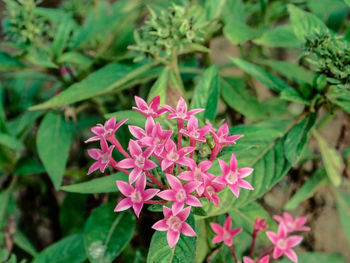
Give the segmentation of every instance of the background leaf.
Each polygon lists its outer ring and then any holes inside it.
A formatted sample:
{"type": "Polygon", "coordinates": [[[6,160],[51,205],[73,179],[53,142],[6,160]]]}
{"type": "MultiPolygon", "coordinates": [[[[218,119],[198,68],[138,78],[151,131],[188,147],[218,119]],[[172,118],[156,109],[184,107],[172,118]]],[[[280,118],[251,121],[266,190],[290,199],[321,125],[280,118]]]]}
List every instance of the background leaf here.
{"type": "Polygon", "coordinates": [[[336,193],[337,208],[342,227],[343,230],[346,237],[348,241],[348,244],[350,244],[350,220],[349,222],[350,214],[350,197],[349,193],[345,193],[338,191],[336,193]]]}
{"type": "Polygon", "coordinates": [[[115,205],[111,204],[106,204],[95,209],[86,222],[84,229],[84,239],[85,249],[90,262],[95,263],[105,263],[112,262],[121,252],[130,241],[134,233],[135,227],[135,216],[129,212],[113,213],[115,205]]]}
{"type": "Polygon", "coordinates": [[[39,128],[36,140],[37,147],[39,156],[46,170],[56,189],[58,190],[61,184],[65,169],[67,161],[71,143],[71,134],[69,124],[65,122],[61,115],[53,112],[48,112],[45,116],[42,121],[39,128]]]}

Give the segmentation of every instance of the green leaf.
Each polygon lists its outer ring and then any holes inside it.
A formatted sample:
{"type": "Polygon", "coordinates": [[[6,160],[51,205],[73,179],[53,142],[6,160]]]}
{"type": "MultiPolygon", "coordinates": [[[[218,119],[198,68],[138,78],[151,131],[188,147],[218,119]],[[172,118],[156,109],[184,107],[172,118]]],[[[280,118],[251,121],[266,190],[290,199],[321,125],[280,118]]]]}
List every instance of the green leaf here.
{"type": "Polygon", "coordinates": [[[308,105],[310,104],[310,101],[306,99],[301,95],[299,91],[294,88],[286,88],[288,89],[284,89],[281,93],[281,99],[283,99],[288,101],[300,103],[308,105]]]}
{"type": "Polygon", "coordinates": [[[312,115],[311,114],[309,118],[305,118],[303,119],[290,130],[286,136],[284,143],[285,155],[286,158],[292,166],[296,164],[300,157],[306,145],[308,133],[303,131],[309,131],[313,126],[316,120],[316,114],[312,115]]]}
{"type": "Polygon", "coordinates": [[[225,26],[223,30],[223,32],[226,38],[231,41],[232,44],[237,45],[242,44],[256,37],[257,36],[257,32],[248,26],[246,24],[236,20],[231,19],[225,26]]]}
{"type": "MultiPolygon", "coordinates": [[[[305,252],[303,253],[298,253],[298,262],[303,263],[345,263],[345,261],[343,257],[339,254],[333,253],[332,254],[317,252],[305,252]]],[[[281,260],[275,261],[278,263],[292,263],[292,261],[285,257],[281,260]]]]}
{"type": "Polygon", "coordinates": [[[167,68],[164,68],[161,74],[157,80],[151,88],[151,89],[148,95],[148,99],[147,101],[149,102],[155,97],[159,95],[160,95],[160,104],[162,105],[166,104],[167,91],[168,77],[168,70],[170,70],[166,67],[167,68]]]}
{"type": "Polygon", "coordinates": [[[37,134],[36,143],[38,151],[39,156],[48,174],[54,185],[56,190],[60,188],[66,165],[70,148],[71,142],[71,134],[69,124],[64,120],[62,116],[56,113],[50,112],[46,114],[41,123],[37,134]]]}
{"type": "Polygon", "coordinates": [[[313,73],[305,68],[300,66],[296,63],[294,62],[274,60],[262,60],[258,62],[269,67],[270,67],[277,72],[291,80],[292,80],[300,84],[302,84],[306,83],[312,85],[313,79],[313,73]]]}
{"type": "Polygon", "coordinates": [[[336,194],[337,208],[342,227],[343,230],[346,237],[348,241],[348,244],[350,244],[350,220],[349,222],[350,214],[350,197],[349,193],[343,193],[337,190],[336,194]]]}
{"type": "Polygon", "coordinates": [[[26,59],[31,63],[40,67],[45,68],[58,68],[58,67],[52,60],[47,51],[43,48],[31,47],[28,52],[26,56],[26,59]]]}
{"type": "MultiPolygon", "coordinates": [[[[183,262],[184,259],[187,262],[194,262],[196,254],[196,237],[185,236],[181,233],[178,243],[172,248],[169,247],[167,240],[167,231],[157,231],[153,234],[150,246],[147,259],[147,263],[168,263],[183,262]]],[[[195,224],[193,216],[190,214],[189,219],[188,217],[187,222],[195,231],[195,224]]]]}
{"type": "Polygon", "coordinates": [[[26,176],[29,175],[41,173],[45,172],[45,170],[44,168],[37,159],[33,157],[34,158],[23,158],[18,161],[18,163],[16,163],[16,167],[14,171],[12,172],[16,175],[26,176]]]}
{"type": "Polygon", "coordinates": [[[329,33],[329,31],[327,27],[318,17],[311,13],[305,11],[293,5],[289,4],[288,6],[288,10],[290,15],[291,23],[293,27],[295,35],[302,41],[305,42],[307,38],[313,37],[317,37],[317,33],[329,33]]]}
{"type": "Polygon", "coordinates": [[[331,86],[329,89],[329,90],[326,95],[333,103],[339,106],[345,111],[348,113],[350,113],[350,92],[347,90],[343,88],[335,86],[331,86]]]}
{"type": "Polygon", "coordinates": [[[144,127],[146,119],[145,119],[144,115],[143,115],[136,111],[132,110],[128,110],[124,111],[120,111],[112,113],[106,114],[105,117],[107,119],[114,117],[119,121],[121,120],[128,119],[128,121],[126,121],[125,125],[135,125],[140,127],[144,127]]]}
{"type": "Polygon", "coordinates": [[[330,147],[325,139],[315,130],[314,129],[313,134],[313,135],[316,140],[318,144],[322,159],[325,168],[328,176],[333,185],[338,186],[341,184],[341,176],[342,168],[343,166],[341,157],[336,150],[330,147]]]}
{"type": "Polygon", "coordinates": [[[222,17],[225,23],[229,23],[230,20],[234,19],[243,23],[245,23],[246,18],[246,14],[244,5],[242,0],[226,0],[226,1],[225,5],[222,11],[222,17]]]}
{"type": "Polygon", "coordinates": [[[29,254],[34,257],[37,255],[37,252],[35,248],[31,243],[27,237],[18,229],[16,229],[16,231],[14,235],[14,243],[23,250],[27,252],[29,254]]]}
{"type": "Polygon", "coordinates": [[[20,133],[37,120],[40,116],[44,114],[44,111],[34,111],[36,112],[30,111],[25,111],[24,113],[20,115],[16,118],[9,121],[8,126],[9,130],[14,136],[18,136],[20,133]]]}
{"type": "Polygon", "coordinates": [[[15,150],[19,150],[24,148],[24,145],[14,137],[7,134],[0,133],[0,145],[2,145],[10,149],[15,150]]]}
{"type": "Polygon", "coordinates": [[[293,210],[298,208],[300,204],[300,203],[313,196],[313,195],[319,188],[328,184],[329,182],[326,173],[324,169],[316,171],[305,183],[304,183],[302,187],[298,189],[298,190],[292,198],[285,204],[284,209],[289,210],[293,210]]]}
{"type": "Polygon", "coordinates": [[[33,110],[46,109],[52,107],[58,107],[63,106],[84,100],[88,99],[101,94],[106,93],[114,89],[122,88],[122,85],[132,80],[153,67],[156,63],[151,63],[141,66],[132,67],[125,65],[117,63],[112,63],[92,73],[86,78],[79,82],[74,84],[62,92],[51,99],[41,104],[34,106],[29,109],[33,110]]]}
{"type": "Polygon", "coordinates": [[[90,262],[95,263],[111,263],[122,251],[130,241],[134,233],[136,220],[134,215],[129,212],[115,213],[113,204],[106,204],[95,209],[86,222],[84,229],[84,239],[85,249],[90,262]]]}
{"type": "Polygon", "coordinates": [[[257,97],[249,93],[247,89],[245,81],[242,79],[226,78],[224,79],[220,79],[220,88],[223,100],[232,108],[246,117],[251,120],[258,120],[272,118],[276,117],[279,118],[284,114],[288,114],[285,109],[286,105],[280,100],[271,99],[260,102],[257,97]]]}
{"type": "Polygon", "coordinates": [[[207,254],[209,250],[207,238],[207,231],[206,227],[205,220],[196,220],[195,222],[195,226],[197,235],[196,250],[196,263],[200,263],[204,262],[207,254]]]}
{"type": "Polygon", "coordinates": [[[230,57],[234,64],[235,64],[244,71],[248,74],[253,76],[254,77],[263,84],[265,85],[272,90],[276,92],[281,92],[283,89],[288,88],[292,88],[286,82],[279,78],[269,73],[260,67],[256,65],[238,58],[234,58],[230,57]]]}
{"type": "Polygon", "coordinates": [[[56,57],[60,55],[63,51],[67,44],[68,39],[71,32],[73,30],[74,22],[71,16],[69,15],[65,15],[61,20],[56,32],[55,33],[54,39],[52,43],[51,50],[54,56],[56,57]]]}
{"type": "Polygon", "coordinates": [[[203,120],[208,119],[212,121],[215,119],[217,109],[219,100],[219,74],[218,69],[216,65],[213,65],[205,71],[202,76],[194,91],[194,94],[191,103],[191,108],[203,108],[206,110],[198,114],[197,113],[197,117],[203,119],[203,120]]]}
{"type": "Polygon", "coordinates": [[[60,189],[67,192],[86,194],[103,193],[114,192],[118,192],[118,189],[115,184],[116,180],[128,181],[128,176],[120,172],[115,174],[114,174],[90,180],[90,181],[70,185],[62,186],[60,189]]]}
{"type": "Polygon", "coordinates": [[[278,26],[266,31],[260,36],[254,39],[253,42],[256,44],[269,47],[295,48],[299,48],[303,47],[301,42],[296,36],[291,25],[287,23],[287,25],[278,26]]]}
{"type": "Polygon", "coordinates": [[[344,0],[346,4],[350,7],[350,0],[344,0]]]}
{"type": "Polygon", "coordinates": [[[7,71],[22,68],[23,66],[17,59],[13,57],[9,54],[4,52],[5,51],[0,51],[0,72],[5,71],[7,71]]]}
{"type": "Polygon", "coordinates": [[[70,63],[75,64],[79,66],[79,68],[83,70],[88,68],[92,65],[93,61],[92,59],[84,55],[77,52],[68,52],[61,55],[57,58],[57,62],[60,63],[70,63]]]}
{"type": "MultiPolygon", "coordinates": [[[[220,158],[226,162],[229,162],[233,151],[235,153],[238,161],[238,167],[250,167],[254,168],[254,172],[247,179],[255,189],[252,191],[242,189],[239,198],[235,198],[231,191],[226,188],[219,194],[220,200],[220,206],[219,208],[204,200],[203,207],[207,212],[208,216],[212,216],[222,214],[235,208],[239,208],[255,200],[271,189],[273,186],[283,178],[292,166],[288,160],[286,155],[287,149],[291,149],[297,151],[296,153],[288,153],[289,156],[297,156],[299,151],[304,147],[305,142],[304,140],[315,121],[315,114],[310,114],[301,121],[303,129],[299,132],[303,135],[299,134],[293,138],[290,138],[289,132],[295,135],[294,127],[297,126],[299,130],[300,122],[294,125],[289,125],[283,133],[283,137],[279,139],[274,139],[271,143],[271,135],[265,143],[263,135],[256,134],[258,138],[254,138],[258,145],[251,149],[243,148],[239,148],[231,147],[231,152],[221,155],[220,158]],[[293,140],[295,146],[286,149],[286,142],[287,137],[293,140]],[[261,142],[259,146],[259,138],[261,142]]],[[[218,162],[215,162],[209,172],[219,176],[221,172],[218,162]]],[[[233,134],[246,134],[240,130],[236,130],[232,129],[233,134]]],[[[244,137],[238,141],[236,146],[240,146],[240,142],[244,137]]]]}
{"type": "Polygon", "coordinates": [[[38,254],[34,259],[32,263],[80,263],[86,260],[86,256],[84,248],[84,242],[82,234],[75,234],[77,235],[72,235],[63,239],[56,243],[48,247],[38,254]]]}

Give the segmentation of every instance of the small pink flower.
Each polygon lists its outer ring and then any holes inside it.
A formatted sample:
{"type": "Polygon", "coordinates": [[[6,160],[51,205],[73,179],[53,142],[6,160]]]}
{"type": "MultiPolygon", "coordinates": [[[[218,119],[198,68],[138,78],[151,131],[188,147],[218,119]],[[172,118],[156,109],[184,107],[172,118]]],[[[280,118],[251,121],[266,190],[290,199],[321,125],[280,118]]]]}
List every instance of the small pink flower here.
{"type": "Polygon", "coordinates": [[[195,206],[197,207],[202,206],[201,202],[195,197],[191,194],[198,186],[199,182],[190,182],[186,184],[183,186],[181,182],[174,176],[170,174],[166,174],[167,180],[171,188],[170,190],[165,190],[158,193],[158,196],[166,200],[170,201],[174,201],[172,208],[173,213],[176,214],[181,210],[183,209],[185,203],[186,204],[190,206],[195,206]]]}
{"type": "Polygon", "coordinates": [[[217,193],[222,191],[225,187],[226,186],[222,184],[218,184],[214,183],[214,181],[217,177],[216,176],[211,174],[207,174],[207,177],[205,178],[203,186],[204,186],[204,190],[203,195],[208,198],[208,200],[218,207],[219,207],[219,201],[220,201],[218,196],[217,193]]]}
{"type": "Polygon", "coordinates": [[[145,190],[146,184],[146,178],[144,172],[135,183],[135,188],[131,185],[123,181],[116,181],[117,186],[120,191],[126,198],[119,202],[114,211],[117,212],[125,210],[132,207],[137,217],[139,217],[139,215],[144,203],[145,202],[153,198],[159,191],[158,189],[149,189],[145,190]]]}
{"type": "Polygon", "coordinates": [[[150,148],[147,149],[143,152],[141,148],[134,140],[130,140],[129,143],[129,151],[131,155],[131,158],[127,158],[123,160],[118,163],[118,167],[127,169],[131,168],[133,169],[129,176],[129,180],[130,184],[134,182],[135,182],[142,172],[143,171],[145,171],[150,170],[158,166],[154,163],[154,162],[148,159],[152,153],[154,149],[150,148]]]}
{"type": "Polygon", "coordinates": [[[239,195],[239,191],[240,193],[239,187],[244,188],[250,190],[254,190],[254,188],[246,181],[242,179],[248,176],[253,172],[253,168],[243,168],[237,169],[237,160],[234,154],[232,154],[229,166],[223,161],[219,159],[218,159],[223,175],[220,176],[215,179],[214,182],[220,183],[228,186],[233,193],[238,199],[239,195]]]}
{"type": "Polygon", "coordinates": [[[177,104],[176,110],[174,110],[171,106],[167,105],[163,105],[160,107],[162,107],[168,111],[171,112],[168,116],[168,119],[172,119],[174,118],[184,120],[189,120],[190,116],[191,116],[200,112],[204,110],[205,109],[195,109],[188,111],[187,110],[187,105],[185,101],[181,96],[177,104]]]}
{"type": "Polygon", "coordinates": [[[283,217],[277,215],[273,216],[274,219],[285,226],[285,228],[288,233],[296,231],[308,231],[311,229],[303,224],[305,224],[307,220],[306,217],[299,217],[294,220],[292,216],[289,213],[285,212],[283,213],[283,217]]]}
{"type": "MultiPolygon", "coordinates": [[[[256,262],[257,263],[269,263],[269,255],[265,256],[256,262]]],[[[243,257],[243,263],[255,263],[251,258],[247,257],[243,257]]]]}
{"type": "Polygon", "coordinates": [[[204,136],[206,136],[211,129],[213,127],[209,124],[208,124],[201,128],[198,128],[198,121],[196,117],[192,116],[191,115],[187,124],[187,130],[182,129],[179,131],[183,134],[187,135],[191,140],[195,141],[204,142],[202,143],[206,142],[206,140],[204,136]]]}
{"type": "Polygon", "coordinates": [[[254,232],[256,232],[264,230],[268,228],[268,225],[264,222],[266,222],[266,218],[259,219],[258,217],[257,217],[254,222],[254,232]]]}
{"type": "Polygon", "coordinates": [[[104,125],[100,124],[98,124],[90,129],[97,136],[94,136],[85,141],[85,143],[96,141],[103,139],[108,140],[113,140],[114,137],[115,139],[115,133],[120,127],[120,126],[124,124],[128,119],[125,119],[117,123],[116,124],[116,119],[117,118],[113,117],[106,121],[104,125]]]}
{"type": "Polygon", "coordinates": [[[181,173],[178,177],[182,180],[187,181],[195,181],[200,182],[197,189],[196,188],[198,195],[202,195],[204,191],[204,181],[207,176],[207,172],[210,168],[212,164],[212,162],[208,161],[203,161],[197,165],[194,160],[190,159],[189,158],[189,162],[187,165],[190,169],[189,171],[185,171],[181,173]]]}
{"type": "Polygon", "coordinates": [[[89,156],[95,160],[97,160],[91,166],[88,171],[88,174],[90,174],[99,168],[101,173],[103,173],[106,168],[109,164],[113,166],[116,165],[116,161],[114,160],[112,156],[112,152],[114,148],[114,146],[112,145],[108,147],[108,146],[107,142],[103,139],[100,140],[101,149],[89,149],[88,152],[89,156]]]}
{"type": "Polygon", "coordinates": [[[210,130],[211,133],[216,144],[218,144],[221,146],[227,145],[230,144],[236,144],[236,142],[235,141],[240,138],[244,136],[242,135],[233,135],[229,136],[229,129],[227,123],[225,123],[219,127],[217,133],[215,133],[214,129],[210,130]]]}
{"type": "Polygon", "coordinates": [[[287,237],[287,232],[284,226],[285,225],[280,224],[277,234],[273,232],[269,231],[266,232],[267,237],[268,237],[274,246],[273,254],[273,258],[276,259],[280,257],[284,254],[291,260],[294,262],[298,262],[298,259],[296,254],[291,248],[296,246],[301,243],[301,242],[303,238],[300,236],[295,235],[287,237]]]}
{"type": "Polygon", "coordinates": [[[215,143],[215,145],[210,156],[210,160],[213,161],[217,155],[218,155],[224,145],[233,144],[237,143],[235,141],[240,138],[244,136],[242,135],[233,135],[229,136],[229,129],[227,124],[225,123],[221,126],[220,126],[216,134],[214,129],[209,130],[212,135],[215,143]]]}
{"type": "Polygon", "coordinates": [[[137,126],[131,125],[128,126],[130,133],[137,139],[137,143],[142,147],[147,147],[140,141],[145,137],[152,136],[152,132],[155,126],[155,123],[152,117],[148,117],[145,124],[145,130],[137,126]]]}
{"type": "Polygon", "coordinates": [[[137,107],[132,107],[132,109],[142,114],[147,118],[148,117],[156,118],[167,111],[166,109],[159,109],[160,101],[160,96],[157,96],[153,98],[149,105],[141,98],[137,96],[135,96],[135,100],[137,107]]]}
{"type": "Polygon", "coordinates": [[[153,153],[157,156],[160,156],[164,149],[165,145],[170,138],[173,133],[173,131],[169,130],[163,130],[160,124],[156,123],[154,127],[150,136],[145,137],[140,140],[144,145],[155,148],[153,153]]]}
{"type": "Polygon", "coordinates": [[[196,236],[196,234],[192,228],[189,224],[185,222],[188,217],[190,213],[191,207],[187,207],[175,214],[173,212],[169,207],[163,206],[163,213],[165,218],[155,223],[152,227],[153,229],[161,231],[168,231],[167,236],[167,240],[170,247],[174,247],[177,243],[179,239],[180,233],[181,233],[187,236],[196,236]]]}
{"type": "Polygon", "coordinates": [[[236,228],[232,229],[232,220],[230,216],[229,215],[225,221],[225,222],[223,227],[216,223],[210,223],[210,225],[212,229],[217,235],[212,239],[212,243],[214,244],[220,242],[224,242],[228,247],[232,246],[234,236],[238,235],[242,230],[242,228],[236,228]]]}
{"type": "Polygon", "coordinates": [[[195,150],[195,148],[193,147],[184,147],[177,151],[177,148],[174,142],[170,139],[166,142],[165,146],[165,150],[162,152],[161,156],[163,159],[161,164],[161,168],[163,171],[170,167],[172,165],[177,163],[178,164],[185,165],[185,167],[188,163],[188,158],[184,156],[187,155],[195,150]]]}

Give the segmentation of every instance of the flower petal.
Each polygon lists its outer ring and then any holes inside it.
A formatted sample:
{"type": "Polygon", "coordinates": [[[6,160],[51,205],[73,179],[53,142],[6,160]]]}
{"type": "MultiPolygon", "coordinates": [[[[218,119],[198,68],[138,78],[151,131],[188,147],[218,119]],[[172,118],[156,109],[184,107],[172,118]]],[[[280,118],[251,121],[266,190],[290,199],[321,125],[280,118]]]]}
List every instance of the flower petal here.
{"type": "Polygon", "coordinates": [[[284,252],[285,255],[292,261],[296,263],[298,262],[298,259],[296,253],[291,249],[286,249],[284,252]]]}
{"type": "Polygon", "coordinates": [[[187,207],[185,208],[177,214],[175,215],[178,216],[182,221],[186,221],[186,220],[188,217],[190,213],[191,209],[191,207],[187,207]]]}
{"type": "Polygon", "coordinates": [[[232,152],[232,154],[229,165],[230,170],[235,171],[236,171],[237,167],[237,160],[234,154],[232,152]]]}
{"type": "Polygon", "coordinates": [[[153,224],[152,228],[159,231],[164,231],[168,230],[169,227],[168,226],[166,223],[166,219],[163,219],[158,221],[154,224],[153,224]]]}
{"type": "Polygon", "coordinates": [[[197,235],[190,225],[188,223],[184,222],[182,225],[180,232],[185,235],[188,236],[197,236],[197,235]]]}
{"type": "Polygon", "coordinates": [[[134,188],[128,183],[123,181],[116,181],[116,184],[119,190],[123,195],[128,197],[129,196],[134,192],[134,188]]]}
{"type": "Polygon", "coordinates": [[[182,183],[174,176],[170,174],[166,174],[167,180],[171,188],[177,191],[183,188],[182,183]]]}
{"type": "Polygon", "coordinates": [[[202,205],[200,201],[195,196],[191,195],[189,195],[186,200],[186,204],[190,206],[201,207],[202,205]]]}
{"type": "Polygon", "coordinates": [[[137,217],[139,217],[139,215],[141,211],[143,206],[143,202],[139,202],[141,203],[133,203],[133,209],[137,217]]]}
{"type": "Polygon", "coordinates": [[[169,229],[167,233],[167,239],[168,243],[171,248],[174,247],[177,243],[179,239],[180,233],[176,231],[174,231],[171,229],[169,229]]]}
{"type": "Polygon", "coordinates": [[[127,197],[129,198],[126,198],[120,201],[116,207],[115,206],[114,212],[124,211],[125,210],[131,207],[132,207],[133,203],[132,204],[131,198],[127,197]]]}
{"type": "Polygon", "coordinates": [[[175,200],[175,195],[174,190],[165,190],[160,192],[156,195],[160,197],[161,197],[161,198],[166,200],[171,201],[175,200]]]}

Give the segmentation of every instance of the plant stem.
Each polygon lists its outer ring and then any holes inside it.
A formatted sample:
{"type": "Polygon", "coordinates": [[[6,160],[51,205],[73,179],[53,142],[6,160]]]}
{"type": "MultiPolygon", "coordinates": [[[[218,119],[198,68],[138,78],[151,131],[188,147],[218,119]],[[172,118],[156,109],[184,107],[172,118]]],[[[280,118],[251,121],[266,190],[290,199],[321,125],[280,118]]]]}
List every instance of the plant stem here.
{"type": "Polygon", "coordinates": [[[255,246],[257,234],[257,231],[254,230],[252,236],[252,242],[250,252],[250,258],[254,257],[253,256],[253,254],[255,246]]]}
{"type": "Polygon", "coordinates": [[[229,247],[233,258],[235,262],[235,263],[239,263],[239,262],[236,255],[233,245],[232,245],[229,247]]]}
{"type": "Polygon", "coordinates": [[[127,170],[123,168],[118,167],[117,163],[113,158],[110,163],[110,164],[113,168],[122,172],[127,175],[130,175],[130,172],[127,170]]]}
{"type": "Polygon", "coordinates": [[[117,139],[113,136],[110,138],[109,139],[109,140],[115,147],[118,151],[122,153],[122,155],[126,158],[130,158],[130,156],[123,148],[117,139]]]}
{"type": "Polygon", "coordinates": [[[163,189],[167,189],[168,188],[159,181],[148,171],[146,171],[146,174],[149,179],[155,184],[161,188],[163,189]]]}
{"type": "Polygon", "coordinates": [[[168,202],[169,201],[163,200],[149,200],[144,202],[147,204],[164,204],[168,202]]]}

